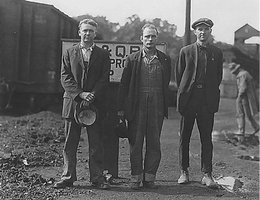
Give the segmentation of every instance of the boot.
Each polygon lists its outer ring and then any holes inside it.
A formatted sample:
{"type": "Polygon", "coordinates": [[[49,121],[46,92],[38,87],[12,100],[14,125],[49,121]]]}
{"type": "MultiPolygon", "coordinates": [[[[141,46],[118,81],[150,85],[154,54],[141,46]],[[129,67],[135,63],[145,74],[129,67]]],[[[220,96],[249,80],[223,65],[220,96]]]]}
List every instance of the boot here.
{"type": "Polygon", "coordinates": [[[155,185],[154,181],[143,181],[143,187],[149,189],[157,189],[158,187],[159,186],[155,185]]]}
{"type": "Polygon", "coordinates": [[[73,182],[69,182],[64,180],[59,180],[61,181],[56,182],[53,187],[53,188],[58,189],[62,189],[68,187],[73,187],[73,182]]]}
{"type": "Polygon", "coordinates": [[[141,188],[141,182],[131,182],[130,184],[130,188],[134,190],[140,190],[141,188]]]}

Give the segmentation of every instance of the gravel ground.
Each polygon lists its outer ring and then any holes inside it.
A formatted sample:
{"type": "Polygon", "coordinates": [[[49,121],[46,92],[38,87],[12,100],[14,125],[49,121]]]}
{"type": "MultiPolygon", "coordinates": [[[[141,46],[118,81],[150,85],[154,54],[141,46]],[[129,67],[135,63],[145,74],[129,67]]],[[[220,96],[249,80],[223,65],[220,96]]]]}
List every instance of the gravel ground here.
{"type": "MultiPolygon", "coordinates": [[[[191,183],[182,187],[176,183],[179,175],[178,160],[178,135],[179,117],[174,108],[169,108],[170,113],[170,117],[164,121],[161,141],[162,145],[162,160],[158,171],[156,184],[160,186],[158,190],[149,190],[143,189],[137,192],[130,190],[128,186],[130,175],[129,148],[127,139],[120,139],[119,144],[119,178],[115,180],[115,184],[110,191],[102,191],[90,188],[88,169],[88,146],[86,133],[83,131],[78,151],[78,162],[77,166],[78,180],[73,188],[57,190],[52,188],[54,182],[58,180],[62,170],[62,148],[64,143],[63,128],[63,121],[60,115],[60,109],[57,108],[51,111],[43,111],[38,113],[15,116],[8,113],[0,114],[0,199],[13,200],[25,200],[36,199],[40,200],[69,199],[182,199],[193,199],[197,200],[206,199],[258,199],[259,193],[259,144],[258,135],[254,137],[249,137],[241,144],[233,137],[236,129],[234,99],[222,99],[220,111],[216,116],[214,129],[214,133],[222,135],[214,141],[214,177],[227,176],[232,176],[241,182],[242,186],[238,191],[231,193],[223,189],[213,190],[206,188],[200,184],[201,175],[200,170],[200,145],[197,128],[196,127],[191,139],[190,157],[191,161],[191,167],[190,171],[191,183]]],[[[248,125],[248,132],[252,131],[248,125]]]]}

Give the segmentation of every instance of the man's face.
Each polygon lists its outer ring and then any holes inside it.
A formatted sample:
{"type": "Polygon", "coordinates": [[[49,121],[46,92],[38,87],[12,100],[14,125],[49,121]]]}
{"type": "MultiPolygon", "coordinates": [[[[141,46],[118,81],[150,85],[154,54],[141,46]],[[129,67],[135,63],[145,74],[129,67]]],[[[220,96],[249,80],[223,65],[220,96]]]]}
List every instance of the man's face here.
{"type": "Polygon", "coordinates": [[[145,28],[143,32],[143,34],[140,39],[141,39],[142,42],[144,46],[148,49],[150,49],[155,48],[157,40],[157,33],[155,29],[147,28],[145,28]]]}
{"type": "Polygon", "coordinates": [[[206,25],[202,24],[200,25],[198,25],[194,31],[195,36],[196,34],[197,40],[198,40],[202,42],[206,42],[209,38],[211,34],[211,28],[206,25]]]}
{"type": "Polygon", "coordinates": [[[83,24],[85,23],[81,24],[79,31],[79,35],[81,38],[81,42],[88,43],[92,43],[94,39],[96,36],[96,27],[89,24],[83,24]]]}

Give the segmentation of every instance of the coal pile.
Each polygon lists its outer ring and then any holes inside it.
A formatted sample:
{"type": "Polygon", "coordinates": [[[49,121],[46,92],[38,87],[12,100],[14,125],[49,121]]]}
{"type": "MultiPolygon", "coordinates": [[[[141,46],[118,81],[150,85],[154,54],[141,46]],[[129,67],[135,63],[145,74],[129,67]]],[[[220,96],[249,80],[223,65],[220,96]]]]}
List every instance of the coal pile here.
{"type": "Polygon", "coordinates": [[[0,122],[0,135],[1,139],[0,144],[0,199],[24,200],[23,199],[29,200],[32,199],[54,199],[62,194],[61,191],[56,191],[51,187],[55,180],[52,178],[47,179],[37,173],[30,173],[30,169],[41,167],[62,167],[62,148],[64,139],[63,132],[63,121],[60,116],[51,112],[46,111],[40,113],[14,118],[0,122]]]}

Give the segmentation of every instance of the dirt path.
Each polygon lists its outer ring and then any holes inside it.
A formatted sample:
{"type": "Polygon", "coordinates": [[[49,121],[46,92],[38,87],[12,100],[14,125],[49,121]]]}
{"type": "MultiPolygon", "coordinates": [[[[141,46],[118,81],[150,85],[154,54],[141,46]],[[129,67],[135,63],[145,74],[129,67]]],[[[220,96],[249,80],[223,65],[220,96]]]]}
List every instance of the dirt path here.
{"type": "MultiPolygon", "coordinates": [[[[223,199],[258,199],[259,193],[259,179],[258,175],[259,171],[259,162],[241,159],[238,157],[244,155],[259,156],[259,145],[253,146],[238,145],[224,141],[218,141],[214,142],[214,150],[213,169],[215,177],[224,176],[231,176],[243,182],[243,187],[236,193],[231,193],[221,189],[217,190],[209,189],[199,183],[203,175],[200,172],[200,143],[198,135],[197,127],[195,127],[191,140],[190,151],[190,175],[191,183],[187,185],[178,185],[177,180],[179,175],[178,158],[178,139],[179,115],[176,113],[175,108],[170,108],[170,117],[164,121],[163,130],[161,139],[162,149],[162,159],[157,176],[156,183],[160,187],[156,190],[143,189],[139,191],[133,191],[128,188],[130,173],[130,169],[128,143],[126,139],[120,139],[119,160],[119,175],[120,179],[117,179],[118,185],[113,185],[112,189],[108,191],[103,191],[90,188],[88,170],[88,159],[87,140],[86,133],[83,132],[82,137],[84,140],[80,142],[80,146],[78,152],[78,180],[73,188],[68,189],[56,190],[51,189],[52,184],[41,187],[40,192],[50,193],[42,199],[76,200],[95,199],[113,199],[117,200],[126,199],[177,199],[184,200],[192,199],[196,200],[223,199]]],[[[227,131],[231,132],[236,130],[235,113],[234,100],[226,99],[222,99],[220,111],[216,116],[214,131],[220,132],[227,131]]],[[[41,175],[44,179],[49,180],[52,178],[58,180],[62,170],[61,163],[58,162],[56,166],[39,166],[28,169],[30,174],[36,173],[41,175]]],[[[57,146],[58,152],[61,152],[62,143],[57,146]]],[[[247,126],[248,130],[252,131],[248,124],[247,126]]]]}

